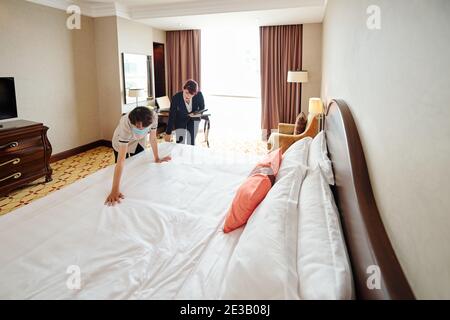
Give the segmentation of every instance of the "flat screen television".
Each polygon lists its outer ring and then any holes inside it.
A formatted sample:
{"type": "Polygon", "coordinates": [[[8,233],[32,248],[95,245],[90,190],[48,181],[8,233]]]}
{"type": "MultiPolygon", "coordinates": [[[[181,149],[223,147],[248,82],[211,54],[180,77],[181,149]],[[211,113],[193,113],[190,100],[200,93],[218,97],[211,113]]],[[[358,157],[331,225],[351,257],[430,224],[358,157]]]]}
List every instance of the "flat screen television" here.
{"type": "Polygon", "coordinates": [[[10,77],[0,77],[0,120],[13,118],[17,118],[17,109],[15,89],[14,78],[10,77]]]}

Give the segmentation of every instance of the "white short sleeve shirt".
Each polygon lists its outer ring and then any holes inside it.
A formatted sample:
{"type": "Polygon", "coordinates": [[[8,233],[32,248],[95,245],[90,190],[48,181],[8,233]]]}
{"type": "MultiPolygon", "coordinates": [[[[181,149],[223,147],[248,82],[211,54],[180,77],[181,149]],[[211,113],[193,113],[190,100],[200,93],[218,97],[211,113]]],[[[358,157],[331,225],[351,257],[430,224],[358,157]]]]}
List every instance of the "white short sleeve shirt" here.
{"type": "MultiPolygon", "coordinates": [[[[128,117],[129,113],[122,116],[117,127],[114,132],[112,140],[112,145],[114,149],[117,153],[122,145],[127,145],[127,153],[135,153],[138,143],[145,149],[148,139],[148,134],[141,136],[134,133],[132,129],[132,125],[128,117]]],[[[158,117],[156,112],[152,111],[152,123],[150,126],[150,130],[156,130],[158,123],[158,117]]]]}

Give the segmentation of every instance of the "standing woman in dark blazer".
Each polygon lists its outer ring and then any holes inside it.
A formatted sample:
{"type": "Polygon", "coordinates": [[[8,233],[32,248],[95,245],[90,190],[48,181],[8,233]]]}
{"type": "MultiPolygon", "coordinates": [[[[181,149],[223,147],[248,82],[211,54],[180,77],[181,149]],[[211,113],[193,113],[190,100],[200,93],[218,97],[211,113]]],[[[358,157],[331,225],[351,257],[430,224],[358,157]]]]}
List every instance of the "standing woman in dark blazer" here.
{"type": "Polygon", "coordinates": [[[192,80],[188,80],[183,87],[183,91],[176,93],[172,98],[169,117],[168,126],[167,125],[165,140],[169,142],[171,139],[172,130],[175,129],[176,133],[176,143],[195,145],[195,139],[197,134],[200,121],[200,118],[196,117],[190,117],[190,113],[199,111],[204,109],[205,105],[203,96],[196,81],[192,80]]]}

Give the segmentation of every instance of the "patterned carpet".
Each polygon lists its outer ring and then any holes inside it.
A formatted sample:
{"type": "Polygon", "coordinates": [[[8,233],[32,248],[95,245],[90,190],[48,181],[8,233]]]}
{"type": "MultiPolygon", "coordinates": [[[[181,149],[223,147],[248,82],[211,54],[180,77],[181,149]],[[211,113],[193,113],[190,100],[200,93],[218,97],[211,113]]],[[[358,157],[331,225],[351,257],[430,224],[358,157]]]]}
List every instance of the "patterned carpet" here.
{"type": "Polygon", "coordinates": [[[0,215],[3,215],[15,209],[28,204],[34,200],[41,198],[52,192],[83,178],[90,174],[95,172],[114,163],[114,157],[110,148],[104,147],[99,147],[79,154],[51,164],[53,171],[52,182],[44,183],[44,178],[37,180],[28,186],[14,191],[7,196],[0,198],[0,215]]]}
{"type": "MultiPolygon", "coordinates": [[[[52,192],[72,183],[114,163],[114,157],[111,149],[106,147],[99,147],[62,160],[51,164],[53,170],[52,181],[48,183],[44,183],[44,178],[40,179],[25,187],[14,191],[5,197],[0,197],[0,215],[6,214],[20,207],[28,204],[47,195],[52,192]]],[[[229,141],[225,139],[209,141],[211,149],[227,150],[261,155],[266,153],[266,143],[258,141],[229,141]]],[[[196,141],[197,145],[206,147],[203,134],[198,134],[196,141]]]]}

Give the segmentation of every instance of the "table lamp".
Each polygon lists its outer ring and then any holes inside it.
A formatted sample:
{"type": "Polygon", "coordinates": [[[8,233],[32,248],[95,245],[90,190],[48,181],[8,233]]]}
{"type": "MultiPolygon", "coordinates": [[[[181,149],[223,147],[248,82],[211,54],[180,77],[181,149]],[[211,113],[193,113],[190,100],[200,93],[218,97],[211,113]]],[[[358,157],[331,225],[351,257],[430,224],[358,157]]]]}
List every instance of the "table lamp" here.
{"type": "Polygon", "coordinates": [[[138,107],[138,101],[139,97],[145,97],[145,93],[144,89],[129,89],[128,97],[136,97],[136,107],[138,107]]]}
{"type": "Polygon", "coordinates": [[[309,108],[308,112],[309,112],[308,118],[308,122],[312,120],[313,120],[314,117],[318,116],[319,118],[319,132],[324,129],[323,128],[323,112],[324,110],[322,100],[319,98],[310,98],[309,101],[309,108]]]}

